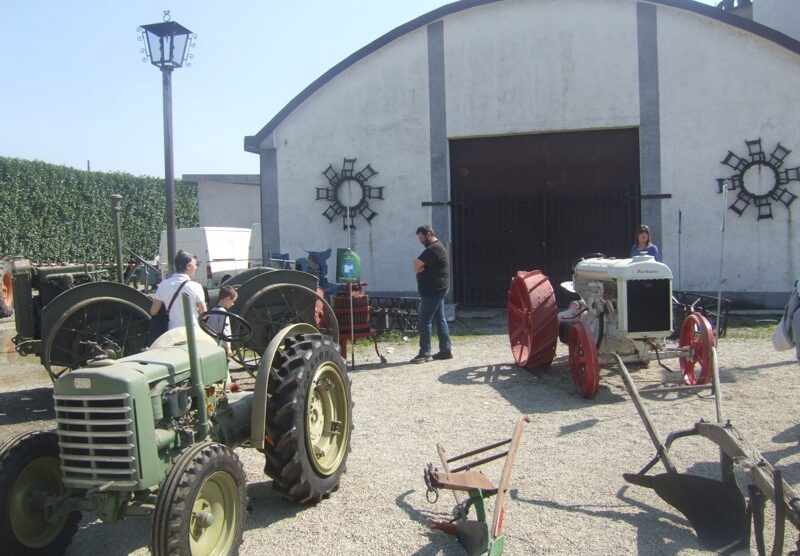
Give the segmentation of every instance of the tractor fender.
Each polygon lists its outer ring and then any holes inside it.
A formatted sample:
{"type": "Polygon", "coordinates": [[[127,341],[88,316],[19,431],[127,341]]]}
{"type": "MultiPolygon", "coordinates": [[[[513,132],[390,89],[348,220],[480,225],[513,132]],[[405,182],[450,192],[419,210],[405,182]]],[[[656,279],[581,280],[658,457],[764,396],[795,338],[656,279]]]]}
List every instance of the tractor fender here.
{"type": "Polygon", "coordinates": [[[257,373],[251,413],[251,446],[260,450],[264,450],[266,430],[267,398],[272,363],[285,338],[304,333],[319,333],[315,327],[306,323],[296,323],[280,330],[273,338],[262,355],[257,373]]]}
{"type": "Polygon", "coordinates": [[[41,337],[42,342],[46,342],[47,338],[55,323],[72,307],[85,300],[104,297],[114,298],[129,302],[139,307],[149,314],[153,299],[140,291],[129,286],[115,282],[100,281],[86,283],[67,290],[60,294],[44,307],[42,311],[41,337]]]}

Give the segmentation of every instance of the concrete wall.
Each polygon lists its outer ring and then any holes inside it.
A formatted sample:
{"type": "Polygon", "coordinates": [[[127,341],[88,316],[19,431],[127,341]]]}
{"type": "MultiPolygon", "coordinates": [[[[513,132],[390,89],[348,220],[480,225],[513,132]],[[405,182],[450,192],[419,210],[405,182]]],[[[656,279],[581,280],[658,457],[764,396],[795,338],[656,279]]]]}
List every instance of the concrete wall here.
{"type": "Polygon", "coordinates": [[[228,227],[250,228],[252,224],[260,222],[260,179],[258,175],[186,175],[181,176],[184,181],[196,183],[198,188],[199,214],[199,226],[228,227]]]}
{"type": "Polygon", "coordinates": [[[420,29],[395,41],[343,72],[288,117],[276,131],[274,139],[277,147],[278,195],[280,210],[280,250],[296,258],[305,256],[305,250],[318,251],[351,246],[361,257],[363,280],[383,291],[410,291],[415,289],[410,263],[421,251],[414,231],[419,225],[431,221],[430,209],[421,207],[421,201],[430,200],[430,185],[427,58],[427,35],[425,29],[420,29]],[[360,215],[354,221],[356,228],[351,234],[344,230],[341,216],[330,223],[321,215],[330,204],[315,198],[316,188],[329,185],[322,173],[330,164],[341,171],[343,158],[356,158],[356,171],[369,164],[380,173],[369,180],[369,185],[384,186],[384,200],[371,200],[370,205],[378,214],[369,225],[360,215]]]}
{"type": "Polygon", "coordinates": [[[764,24],[796,39],[800,39],[800,3],[796,0],[755,0],[752,7],[753,13],[753,19],[759,23],[764,24]]]}
{"type": "MultiPolygon", "coordinates": [[[[723,211],[727,218],[723,271],[725,291],[756,293],[787,292],[800,274],[800,254],[798,250],[798,203],[794,203],[789,211],[783,204],[773,203],[773,219],[756,220],[756,208],[749,207],[741,217],[724,208],[715,180],[733,175],[732,169],[719,163],[730,150],[742,157],[747,154],[745,141],[761,138],[764,151],[769,155],[778,142],[795,151],[786,159],[784,167],[800,166],[800,114],[795,108],[800,102],[800,57],[766,40],[716,21],[698,17],[685,11],[661,7],[658,11],[658,62],[660,83],[661,149],[663,190],[674,195],[662,203],[664,260],[674,271],[677,288],[712,291],[717,289],[722,238],[720,231],[723,211]],[[678,238],[678,211],[682,212],[682,233],[678,238]],[[682,256],[678,259],[678,240],[682,256]]],[[[796,194],[800,193],[800,184],[795,183],[788,188],[796,194]]],[[[789,293],[778,296],[783,304],[789,293]]]]}
{"type": "MultiPolygon", "coordinates": [[[[449,208],[421,206],[424,201],[449,201],[447,140],[454,138],[639,126],[642,192],[663,198],[642,200],[642,212],[676,277],[676,288],[715,291],[720,261],[722,202],[715,179],[731,176],[733,170],[719,163],[730,150],[745,157],[745,140],[761,138],[767,156],[778,142],[792,150],[784,167],[800,166],[800,47],[792,42],[780,44],[758,35],[759,26],[731,24],[740,19],[727,14],[716,20],[713,8],[692,3],[624,0],[507,0],[487,3],[472,0],[444,8],[382,43],[372,51],[304,92],[265,128],[271,131],[253,151],[261,150],[263,188],[269,196],[275,229],[265,239],[280,243],[269,247],[299,257],[307,250],[352,246],[362,258],[362,277],[375,290],[405,292],[416,290],[410,262],[420,250],[413,232],[420,223],[434,222],[445,239],[450,240],[449,208]],[[385,200],[369,203],[380,214],[369,224],[357,217],[354,232],[343,231],[341,218],[331,223],[321,216],[328,203],[315,200],[315,188],[327,185],[321,173],[331,162],[338,171],[344,158],[357,158],[356,171],[369,163],[380,173],[369,184],[385,186],[385,200]],[[683,224],[679,237],[677,223],[680,210],[683,224]]],[[[753,206],[740,217],[728,210],[723,290],[762,299],[783,299],[800,273],[796,223],[800,200],[789,211],[781,203],[773,203],[774,219],[758,221],[753,206]]],[[[788,190],[800,195],[800,184],[791,183],[788,190]]]]}

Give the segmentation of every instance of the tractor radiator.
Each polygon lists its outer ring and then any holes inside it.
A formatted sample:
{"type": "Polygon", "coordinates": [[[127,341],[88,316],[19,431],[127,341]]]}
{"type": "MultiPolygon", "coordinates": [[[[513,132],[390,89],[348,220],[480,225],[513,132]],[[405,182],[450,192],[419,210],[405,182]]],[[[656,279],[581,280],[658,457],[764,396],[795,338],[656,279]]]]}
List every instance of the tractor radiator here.
{"type": "Polygon", "coordinates": [[[54,395],[62,474],[65,486],[75,488],[109,487],[130,488],[138,484],[140,474],[136,457],[135,416],[127,394],[101,396],[83,395],[54,395]]]}
{"type": "Polygon", "coordinates": [[[672,306],[671,291],[671,279],[654,279],[650,280],[631,280],[627,282],[627,332],[664,332],[668,333],[671,329],[672,306]]]}

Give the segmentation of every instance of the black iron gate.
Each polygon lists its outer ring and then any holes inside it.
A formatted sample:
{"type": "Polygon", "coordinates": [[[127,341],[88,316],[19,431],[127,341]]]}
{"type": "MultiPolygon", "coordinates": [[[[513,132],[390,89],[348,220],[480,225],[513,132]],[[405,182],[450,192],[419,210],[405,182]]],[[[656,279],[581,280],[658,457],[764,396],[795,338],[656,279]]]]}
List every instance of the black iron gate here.
{"type": "Polygon", "coordinates": [[[601,252],[609,256],[627,257],[639,217],[638,133],[636,129],[625,129],[457,140],[450,143],[451,161],[453,240],[452,248],[454,296],[457,303],[470,306],[496,307],[505,306],[509,281],[517,270],[541,269],[548,275],[563,302],[558,283],[570,279],[574,263],[583,254],[601,252]]]}

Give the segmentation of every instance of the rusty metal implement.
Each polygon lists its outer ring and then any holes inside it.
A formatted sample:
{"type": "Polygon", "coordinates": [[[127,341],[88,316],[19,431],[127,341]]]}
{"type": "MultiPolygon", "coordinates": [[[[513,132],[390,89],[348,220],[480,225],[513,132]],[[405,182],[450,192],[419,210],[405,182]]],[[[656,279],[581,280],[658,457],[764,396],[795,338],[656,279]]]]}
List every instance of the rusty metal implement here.
{"type": "MultiPolygon", "coordinates": [[[[716,403],[717,423],[700,420],[692,428],[670,433],[662,443],[629,373],[621,358],[614,354],[622,378],[657,452],[654,458],[637,473],[626,473],[622,475],[627,482],[653,489],[657,495],[684,515],[695,530],[699,541],[704,547],[726,554],[749,554],[751,523],[752,519],[757,553],[761,556],[767,554],[764,543],[764,506],[768,499],[775,505],[775,519],[774,538],[771,554],[775,556],[783,554],[784,530],[786,519],[800,531],[800,501],[798,495],[782,477],[780,470],[774,469],[728,420],[723,424],[716,349],[711,347],[713,389],[716,403]],[[678,472],[670,455],[670,448],[676,439],[699,435],[720,446],[720,480],[678,472]],[[747,502],[736,481],[734,465],[745,471],[751,483],[747,486],[748,498],[747,502]],[[667,473],[655,475],[646,474],[660,461],[667,473]]],[[[800,556],[800,537],[796,549],[787,554],[800,556]]]]}
{"type": "Polygon", "coordinates": [[[427,494],[429,502],[434,503],[438,500],[438,489],[446,489],[452,491],[456,499],[455,516],[452,521],[430,521],[430,527],[456,536],[470,556],[494,556],[502,554],[505,539],[502,533],[505,502],[512,469],[520,440],[524,423],[532,422],[530,416],[523,414],[517,420],[512,437],[448,458],[444,448],[438,443],[437,448],[443,470],[437,470],[430,462],[424,470],[424,479],[428,489],[427,494]],[[497,487],[482,473],[473,468],[505,457],[500,481],[497,487]],[[496,495],[491,530],[487,522],[484,500],[496,495]],[[475,459],[451,469],[450,464],[478,456],[507,445],[507,449],[475,459]],[[476,520],[468,519],[471,507],[475,508],[476,520]],[[466,492],[469,498],[462,503],[458,492],[466,492]]]}

